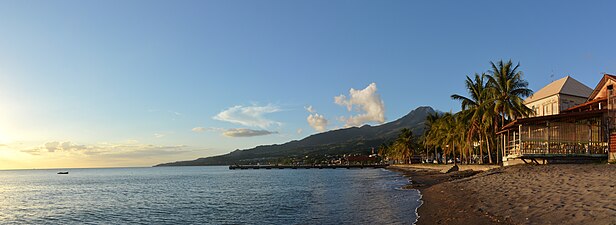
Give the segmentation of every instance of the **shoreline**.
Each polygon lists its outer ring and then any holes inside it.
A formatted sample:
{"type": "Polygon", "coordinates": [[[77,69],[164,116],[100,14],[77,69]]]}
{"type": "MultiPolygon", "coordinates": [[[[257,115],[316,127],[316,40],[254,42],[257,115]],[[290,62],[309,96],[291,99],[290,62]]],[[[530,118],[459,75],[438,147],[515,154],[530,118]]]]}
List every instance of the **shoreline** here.
{"type": "Polygon", "coordinates": [[[478,225],[491,224],[513,224],[500,221],[481,213],[465,210],[460,210],[468,201],[458,194],[442,187],[442,184],[446,184],[452,181],[473,176],[482,172],[479,171],[467,170],[445,173],[440,172],[447,166],[431,166],[429,167],[399,166],[394,165],[387,168],[393,171],[399,172],[410,180],[411,183],[402,188],[409,189],[415,189],[419,191],[421,196],[421,205],[416,209],[417,219],[415,224],[419,225],[444,224],[474,224],[478,225]]]}
{"type": "Polygon", "coordinates": [[[418,225],[431,224],[538,224],[601,224],[616,225],[616,191],[616,165],[600,164],[554,164],[552,165],[520,165],[491,169],[483,172],[471,171],[461,171],[444,174],[439,171],[437,166],[433,169],[391,166],[387,169],[401,172],[412,181],[406,188],[420,190],[422,203],[418,209],[418,225]]]}

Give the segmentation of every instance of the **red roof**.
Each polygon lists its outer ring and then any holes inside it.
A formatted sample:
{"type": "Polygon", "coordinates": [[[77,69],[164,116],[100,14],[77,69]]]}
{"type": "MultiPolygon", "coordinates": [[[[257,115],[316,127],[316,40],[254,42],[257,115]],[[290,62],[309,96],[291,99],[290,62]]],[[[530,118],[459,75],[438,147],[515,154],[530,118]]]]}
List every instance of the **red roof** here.
{"type": "MultiPolygon", "coordinates": [[[[607,99],[608,98],[599,98],[589,101],[586,102],[579,105],[574,106],[562,111],[561,113],[565,113],[572,112],[579,109],[582,109],[588,106],[592,106],[593,104],[597,104],[604,101],[607,103],[607,99]]],[[[606,105],[603,107],[607,107],[607,104],[606,105]]],[[[598,107],[597,108],[598,110],[598,107]]]]}
{"type": "Polygon", "coordinates": [[[592,93],[590,95],[588,99],[588,101],[590,101],[594,99],[596,97],[603,86],[608,79],[616,81],[616,76],[608,74],[604,74],[603,78],[600,81],[594,89],[592,93]]]}
{"type": "Polygon", "coordinates": [[[607,112],[607,109],[598,110],[579,112],[574,112],[557,114],[553,115],[534,117],[517,119],[504,126],[499,133],[503,132],[515,126],[516,125],[533,123],[542,122],[562,120],[575,119],[583,119],[595,117],[600,116],[607,112]]]}

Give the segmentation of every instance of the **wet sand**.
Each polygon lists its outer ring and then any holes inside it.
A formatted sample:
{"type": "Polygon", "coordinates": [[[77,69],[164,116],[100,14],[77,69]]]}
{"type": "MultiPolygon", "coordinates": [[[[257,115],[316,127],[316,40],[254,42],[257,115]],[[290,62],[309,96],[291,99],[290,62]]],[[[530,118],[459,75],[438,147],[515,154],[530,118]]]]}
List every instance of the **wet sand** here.
{"type": "Polygon", "coordinates": [[[443,174],[435,170],[404,168],[405,174],[411,177],[413,184],[408,188],[416,188],[421,191],[423,204],[418,211],[419,217],[418,224],[560,224],[603,224],[616,225],[616,165],[594,164],[569,164],[565,165],[541,165],[537,166],[521,165],[494,169],[483,172],[476,172],[466,171],[443,174]]]}

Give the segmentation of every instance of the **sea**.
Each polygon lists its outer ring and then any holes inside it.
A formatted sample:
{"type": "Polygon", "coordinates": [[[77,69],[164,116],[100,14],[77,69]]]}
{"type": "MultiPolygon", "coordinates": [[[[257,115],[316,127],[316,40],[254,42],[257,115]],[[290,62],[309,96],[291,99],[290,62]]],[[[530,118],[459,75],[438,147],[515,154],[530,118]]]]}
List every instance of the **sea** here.
{"type": "Polygon", "coordinates": [[[421,204],[421,194],[416,190],[401,189],[410,181],[399,173],[383,169],[312,169],[230,170],[226,167],[205,166],[199,167],[106,168],[102,169],[29,170],[16,170],[0,171],[0,224],[373,224],[414,224],[417,218],[416,210],[421,204]],[[68,175],[59,175],[58,171],[69,171],[68,175]]]}

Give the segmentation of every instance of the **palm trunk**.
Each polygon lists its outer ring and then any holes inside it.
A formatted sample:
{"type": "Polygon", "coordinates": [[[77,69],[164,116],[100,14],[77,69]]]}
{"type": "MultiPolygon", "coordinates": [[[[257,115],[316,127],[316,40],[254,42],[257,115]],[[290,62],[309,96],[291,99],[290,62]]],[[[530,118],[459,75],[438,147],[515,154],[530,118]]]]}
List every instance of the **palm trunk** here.
{"type": "Polygon", "coordinates": [[[484,164],[483,159],[483,135],[480,135],[480,158],[479,162],[480,164],[484,164]]]}
{"type": "Polygon", "coordinates": [[[490,140],[488,136],[485,138],[487,138],[486,145],[487,143],[487,147],[489,162],[489,164],[493,164],[493,160],[492,160],[490,147],[491,145],[489,140],[490,140]]]}
{"type": "Polygon", "coordinates": [[[467,157],[467,164],[469,164],[471,163],[471,159],[473,154],[472,153],[474,152],[474,148],[472,144],[472,136],[470,133],[467,138],[468,150],[468,156],[470,157],[467,157]]]}
{"type": "MultiPolygon", "coordinates": [[[[443,153],[444,164],[447,165],[447,153],[446,155],[444,150],[443,153]]],[[[448,152],[450,149],[450,147],[447,147],[448,152]]]]}
{"type": "MultiPolygon", "coordinates": [[[[491,164],[493,163],[493,159],[492,161],[491,156],[490,149],[488,149],[489,157],[489,163],[491,164]]],[[[494,123],[494,132],[496,133],[498,130],[498,124],[494,122],[493,125],[494,123]]],[[[499,163],[498,156],[499,152],[497,148],[497,163],[499,163]]],[[[504,121],[504,117],[503,115],[503,119],[504,121]]]]}
{"type": "Polygon", "coordinates": [[[501,115],[501,127],[504,127],[505,125],[505,117],[504,113],[502,114],[501,115]]]}
{"type": "MultiPolygon", "coordinates": [[[[501,128],[503,128],[505,125],[505,119],[504,106],[503,108],[503,112],[501,116],[502,122],[501,128]]],[[[497,159],[498,163],[501,163],[502,159],[503,155],[504,157],[504,152],[501,152],[501,156],[499,158],[497,153],[497,159]]]]}
{"type": "Polygon", "coordinates": [[[453,159],[454,165],[457,165],[456,156],[455,152],[456,150],[455,146],[455,142],[452,142],[453,148],[453,159]]]}
{"type": "Polygon", "coordinates": [[[468,143],[469,145],[468,154],[467,161],[466,159],[467,164],[471,164],[471,159],[473,154],[472,154],[474,149],[473,148],[472,143],[468,143]]]}

